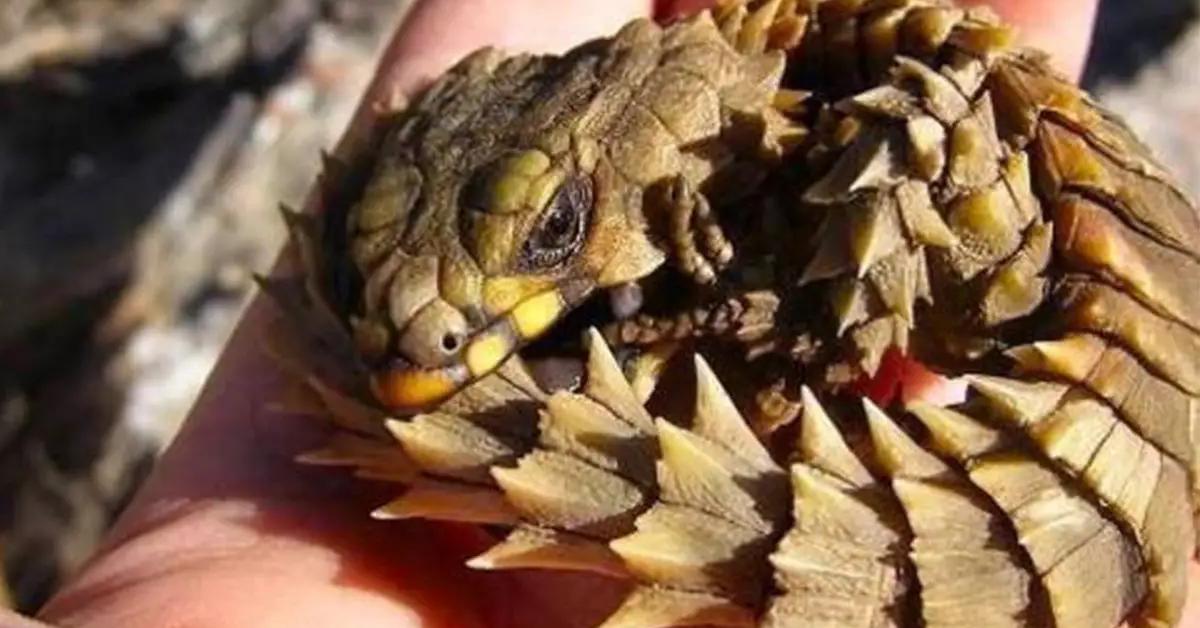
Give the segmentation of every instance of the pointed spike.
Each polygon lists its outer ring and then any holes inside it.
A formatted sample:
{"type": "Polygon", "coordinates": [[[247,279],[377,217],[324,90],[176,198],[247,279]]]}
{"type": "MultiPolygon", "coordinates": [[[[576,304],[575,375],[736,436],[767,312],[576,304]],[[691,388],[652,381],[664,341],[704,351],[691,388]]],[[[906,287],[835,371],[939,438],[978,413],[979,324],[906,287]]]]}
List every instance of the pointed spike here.
{"type": "Polygon", "coordinates": [[[696,402],[693,429],[698,435],[721,445],[761,471],[769,473],[782,473],[767,450],[755,435],[716,376],[702,356],[697,353],[694,360],[696,373],[696,402]]]}
{"type": "Polygon", "coordinates": [[[654,484],[654,461],[657,456],[652,437],[616,417],[608,408],[583,395],[560,391],[548,398],[546,409],[541,412],[540,441],[544,447],[573,455],[604,469],[616,472],[645,486],[654,484]]]}
{"type": "Polygon", "coordinates": [[[410,519],[417,518],[434,520],[509,526],[516,525],[519,520],[517,513],[508,504],[501,493],[496,489],[459,484],[428,481],[412,487],[402,496],[374,510],[370,515],[376,519],[410,519]]]}
{"type": "Polygon", "coordinates": [[[949,160],[947,175],[952,184],[964,189],[973,189],[987,185],[998,178],[1001,174],[1002,147],[997,135],[991,100],[986,91],[974,104],[971,114],[958,122],[951,128],[949,160]]]}
{"type": "Polygon", "coordinates": [[[795,502],[796,526],[790,534],[799,533],[831,538],[891,553],[903,545],[906,534],[904,518],[891,499],[881,499],[883,486],[878,483],[861,487],[847,486],[816,468],[803,463],[791,467],[791,479],[795,502]]]}
{"type": "Polygon", "coordinates": [[[805,107],[805,103],[812,97],[812,91],[782,88],[777,90],[772,100],[772,106],[776,109],[785,113],[793,114],[803,112],[805,107]]]}
{"type": "Polygon", "coordinates": [[[904,243],[898,211],[898,207],[893,196],[880,194],[874,196],[869,206],[856,208],[851,211],[850,250],[856,265],[858,278],[862,278],[880,261],[889,256],[904,243]]]}
{"type": "Polygon", "coordinates": [[[509,503],[533,523],[606,538],[626,533],[632,526],[632,520],[643,507],[645,496],[635,484],[614,474],[564,454],[537,450],[520,458],[516,467],[493,467],[490,472],[504,492],[509,503]]]}
{"type": "Polygon", "coordinates": [[[736,47],[739,35],[748,16],[748,10],[744,2],[733,2],[723,5],[727,9],[723,9],[718,17],[718,22],[722,36],[731,45],[736,47]]]}
{"type": "Polygon", "coordinates": [[[767,0],[748,14],[738,34],[736,48],[744,55],[757,55],[763,53],[767,47],[769,29],[776,16],[776,14],[781,0],[767,0]]]}
{"type": "Polygon", "coordinates": [[[423,471],[437,475],[475,482],[489,482],[489,467],[511,461],[519,454],[513,447],[481,427],[458,416],[440,413],[418,415],[410,420],[388,419],[385,424],[387,429],[402,445],[405,451],[423,471]]]}
{"type": "Polygon", "coordinates": [[[892,69],[894,81],[901,83],[915,83],[923,92],[925,108],[941,122],[946,125],[951,125],[970,113],[970,103],[958,90],[950,80],[922,62],[909,57],[898,55],[892,69]]]}
{"type": "Polygon", "coordinates": [[[480,570],[545,569],[567,571],[584,571],[617,578],[626,578],[630,576],[619,556],[612,552],[606,545],[584,537],[554,530],[523,525],[513,530],[503,541],[467,561],[467,567],[480,570]]]}
{"type": "Polygon", "coordinates": [[[768,533],[785,514],[783,504],[767,504],[768,499],[755,500],[756,495],[763,489],[750,483],[744,463],[730,454],[725,449],[698,436],[660,419],[657,426],[661,456],[658,478],[663,501],[684,505],[701,510],[746,527],[768,533]],[[766,517],[758,511],[769,506],[779,506],[766,517]]]}
{"type": "Polygon", "coordinates": [[[660,502],[637,519],[637,531],[609,542],[611,549],[622,557],[631,573],[644,582],[653,582],[662,587],[711,592],[739,600],[754,600],[761,594],[760,567],[765,561],[769,548],[769,534],[747,528],[697,509],[660,502]]]}
{"type": "Polygon", "coordinates": [[[906,129],[909,146],[909,165],[921,179],[931,182],[937,181],[941,176],[947,163],[947,135],[946,128],[932,116],[921,115],[907,119],[906,129]]]}
{"type": "Polygon", "coordinates": [[[663,374],[672,360],[683,347],[683,343],[672,341],[665,341],[647,347],[636,356],[628,366],[630,385],[638,402],[643,405],[651,398],[663,374]]]}
{"type": "Polygon", "coordinates": [[[726,599],[709,594],[645,587],[634,591],[616,612],[603,623],[599,628],[668,628],[687,625],[702,625],[723,628],[752,628],[755,624],[755,617],[753,612],[726,599]]]}
{"type": "Polygon", "coordinates": [[[1024,241],[1022,218],[1011,193],[1002,181],[997,181],[990,187],[978,189],[963,194],[950,202],[946,220],[960,239],[960,245],[951,250],[947,260],[953,274],[964,280],[969,280],[990,269],[1017,253],[1024,241]]]}
{"type": "Polygon", "coordinates": [[[607,407],[614,412],[622,419],[645,434],[653,434],[653,420],[640,402],[621,370],[607,343],[599,331],[589,327],[586,338],[588,355],[586,368],[587,380],[584,386],[584,393],[607,407]]]}
{"type": "Polygon", "coordinates": [[[869,116],[883,116],[899,120],[904,120],[920,116],[922,112],[919,101],[909,92],[893,85],[882,85],[855,94],[837,103],[835,107],[838,111],[869,116]]]}
{"type": "Polygon", "coordinates": [[[945,464],[921,448],[886,414],[868,398],[864,397],[862,402],[877,459],[891,476],[918,479],[930,479],[944,474],[949,470],[945,464]]]}
{"type": "Polygon", "coordinates": [[[1107,343],[1100,338],[1089,334],[1072,334],[1058,340],[1040,341],[1010,350],[1009,354],[1025,369],[1032,372],[1041,372],[1062,376],[1077,382],[1085,381],[1102,357],[1107,343]]]}
{"type": "Polygon", "coordinates": [[[959,239],[935,207],[928,184],[910,180],[898,185],[894,192],[902,221],[909,235],[919,243],[938,248],[950,248],[959,244],[959,239]]]}
{"type": "Polygon", "coordinates": [[[382,435],[385,431],[381,428],[384,420],[382,412],[336,389],[314,375],[307,378],[306,382],[319,397],[336,424],[358,432],[374,435],[382,435]]]}
{"type": "Polygon", "coordinates": [[[858,135],[851,146],[844,151],[835,164],[823,178],[809,187],[804,194],[804,200],[811,204],[841,205],[852,201],[856,192],[867,190],[880,190],[888,188],[902,180],[905,169],[903,162],[903,150],[896,138],[883,129],[869,128],[858,135]]]}
{"type": "Polygon", "coordinates": [[[865,283],[858,279],[853,277],[844,277],[836,282],[830,292],[831,308],[838,324],[837,335],[842,336],[847,330],[864,321],[870,316],[869,307],[869,296],[865,283]]]}
{"type": "Polygon", "coordinates": [[[905,408],[928,428],[934,448],[941,453],[962,461],[968,461],[989,452],[994,451],[1006,446],[1007,438],[1001,431],[982,424],[972,418],[957,411],[920,401],[912,401],[905,408]]]}
{"type": "Polygon", "coordinates": [[[920,264],[919,260],[924,253],[920,250],[901,247],[885,258],[877,262],[868,273],[867,279],[875,289],[875,293],[889,311],[897,315],[911,327],[915,319],[914,311],[918,290],[920,264]]]}
{"type": "Polygon", "coordinates": [[[347,432],[342,432],[334,435],[324,447],[300,453],[294,458],[297,463],[318,466],[347,466],[356,468],[355,473],[378,476],[389,481],[404,482],[411,482],[417,477],[418,471],[412,461],[405,455],[404,451],[393,443],[366,438],[347,432]]]}
{"type": "Polygon", "coordinates": [[[845,212],[834,211],[828,214],[818,231],[816,240],[817,250],[805,268],[798,283],[801,287],[813,282],[836,277],[854,270],[854,261],[849,250],[849,224],[845,212]]]}
{"type": "Polygon", "coordinates": [[[798,450],[802,461],[836,477],[856,487],[864,487],[874,483],[874,479],[859,458],[852,452],[834,423],[808,386],[804,386],[801,391],[803,410],[798,450]]]}
{"type": "Polygon", "coordinates": [[[972,389],[983,395],[1003,417],[1020,425],[1025,425],[1039,421],[1055,410],[1070,388],[1068,385],[1049,382],[1029,382],[1001,377],[981,375],[968,375],[964,377],[972,389]]]}

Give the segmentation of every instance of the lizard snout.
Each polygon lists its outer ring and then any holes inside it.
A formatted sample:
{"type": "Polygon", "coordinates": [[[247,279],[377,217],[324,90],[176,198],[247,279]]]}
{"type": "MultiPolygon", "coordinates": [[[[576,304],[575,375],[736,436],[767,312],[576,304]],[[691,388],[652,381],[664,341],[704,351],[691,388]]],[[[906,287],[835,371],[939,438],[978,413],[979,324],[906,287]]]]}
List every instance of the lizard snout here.
{"type": "Polygon", "coordinates": [[[589,293],[588,284],[568,282],[529,296],[475,331],[468,331],[467,317],[442,300],[436,300],[418,312],[401,336],[399,347],[401,353],[373,374],[371,383],[374,394],[381,403],[394,410],[419,410],[442,401],[467,384],[490,373],[527,343],[539,337],[589,293]]]}

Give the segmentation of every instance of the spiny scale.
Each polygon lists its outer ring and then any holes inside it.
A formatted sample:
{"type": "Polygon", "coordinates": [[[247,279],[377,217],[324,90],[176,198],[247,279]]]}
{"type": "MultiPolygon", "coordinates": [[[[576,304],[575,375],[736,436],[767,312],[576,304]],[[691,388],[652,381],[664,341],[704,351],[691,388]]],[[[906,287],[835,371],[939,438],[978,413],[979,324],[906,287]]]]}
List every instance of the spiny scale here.
{"type": "MultiPolygon", "coordinates": [[[[1044,54],[1012,47],[1012,32],[988,12],[931,0],[732,0],[713,13],[720,35],[745,56],[786,50],[790,72],[760,124],[777,145],[761,147],[800,183],[785,204],[819,227],[799,283],[826,299],[831,345],[844,340],[839,360],[872,374],[888,348],[914,346],[977,364],[968,399],[952,408],[914,402],[901,412],[839,397],[818,373],[797,394],[802,416],[767,453],[704,358],[696,357],[694,410],[682,421],[654,417],[642,404],[658,383],[656,365],[635,370],[632,385],[598,332],[588,332],[585,378],[577,392],[544,393],[516,358],[425,414],[387,419],[369,403],[346,330],[324,298],[322,249],[312,220],[287,213],[300,263],[297,279],[263,281],[290,321],[269,338],[270,349],[298,380],[278,409],[331,415],[341,432],[322,448],[299,456],[301,463],[352,467],[359,475],[407,487],[373,516],[469,521],[511,528],[506,539],[468,563],[475,568],[583,570],[633,581],[632,592],[604,626],[959,626],[1172,626],[1180,621],[1195,534],[1193,518],[1200,398],[1200,214],[1125,126],[1048,67],[1044,54]]],[[[747,340],[767,336],[794,283],[758,294],[747,340]]],[[[686,311],[672,333],[698,336],[733,324],[686,311]]],[[[353,176],[356,161],[329,159],[328,186],[353,176]]]]}
{"type": "MultiPolygon", "coordinates": [[[[1098,398],[1069,385],[972,375],[979,396],[957,409],[915,404],[910,415],[928,430],[928,440],[919,439],[887,413],[865,400],[860,418],[867,426],[870,446],[851,449],[829,413],[806,388],[801,428],[788,474],[771,461],[702,359],[697,358],[696,406],[688,427],[660,419],[648,430],[614,428],[645,418],[642,409],[623,417],[585,393],[557,393],[542,402],[543,416],[563,398],[577,396],[591,416],[557,424],[558,437],[539,439],[521,458],[490,467],[495,483],[461,471],[460,461],[475,456],[471,439],[447,440],[445,448],[414,457],[399,426],[392,460],[412,465],[422,472],[388,478],[411,485],[407,493],[376,511],[379,517],[422,517],[516,526],[508,538],[469,563],[483,569],[534,568],[584,570],[637,581],[640,587],[606,626],[685,626],[700,618],[722,625],[907,625],[918,620],[925,625],[1114,625],[1133,612],[1149,623],[1175,621],[1185,594],[1185,566],[1193,539],[1186,468],[1139,437],[1098,398]],[[658,462],[653,477],[637,472],[647,460],[658,462]],[[604,455],[595,460],[588,447],[602,447],[604,455]]],[[[383,443],[343,438],[299,460],[377,470],[383,443]]],[[[606,346],[592,331],[586,390],[604,390],[612,398],[633,399],[606,346]]]]}

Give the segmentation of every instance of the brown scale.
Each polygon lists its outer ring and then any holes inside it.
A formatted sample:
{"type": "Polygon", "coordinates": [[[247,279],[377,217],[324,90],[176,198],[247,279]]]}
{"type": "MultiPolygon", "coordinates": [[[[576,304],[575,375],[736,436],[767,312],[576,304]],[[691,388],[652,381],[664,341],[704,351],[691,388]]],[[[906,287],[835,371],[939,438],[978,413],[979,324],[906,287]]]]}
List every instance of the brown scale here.
{"type": "MultiPolygon", "coordinates": [[[[323,448],[300,456],[301,462],[351,467],[357,474],[405,487],[374,516],[468,521],[511,528],[505,539],[469,563],[473,568],[584,570],[631,581],[631,594],[604,627],[716,626],[1171,626],[1179,623],[1194,542],[1195,426],[1200,425],[1200,214],[1126,127],[1049,67],[1043,54],[1013,47],[1013,33],[988,12],[934,0],[733,0],[708,15],[660,31],[641,22],[622,32],[627,60],[672,40],[680,64],[738,58],[777,93],[769,98],[737,81],[724,96],[730,125],[701,161],[668,152],[682,172],[752,187],[771,199],[741,203],[721,185],[699,186],[713,203],[678,190],[673,236],[633,222],[616,246],[630,264],[655,262],[719,288],[709,305],[622,321],[586,334],[583,381],[577,389],[542,392],[517,356],[421,413],[388,412],[366,392],[364,348],[386,354],[389,341],[358,320],[356,346],[328,273],[349,255],[376,256],[374,234],[351,247],[326,247],[314,220],[291,218],[299,276],[265,283],[285,314],[269,345],[298,380],[279,410],[331,415],[342,431],[323,448]],[[875,371],[885,351],[898,346],[970,384],[968,400],[948,408],[921,403],[885,408],[837,391],[846,378],[875,371]],[[739,229],[738,211],[778,212],[775,248],[739,229]],[[776,50],[787,53],[783,77],[769,70],[776,50]],[[762,159],[747,171],[743,148],[762,159]],[[623,365],[613,356],[641,350],[623,365]]],[[[449,117],[465,117],[505,69],[483,55],[435,87],[449,117]]],[[[494,195],[501,208],[559,176],[528,154],[494,195]]],[[[411,190],[387,193],[403,175],[368,184],[368,198],[417,203],[411,190]]],[[[692,127],[684,125],[623,148],[632,160],[692,127]]],[[[343,157],[351,178],[375,158],[368,140],[343,157]]],[[[721,99],[695,85],[688,105],[697,109],[721,99]]],[[[345,178],[339,175],[325,202],[345,203],[345,178]]],[[[656,115],[667,125],[688,112],[663,107],[656,115]]]]}

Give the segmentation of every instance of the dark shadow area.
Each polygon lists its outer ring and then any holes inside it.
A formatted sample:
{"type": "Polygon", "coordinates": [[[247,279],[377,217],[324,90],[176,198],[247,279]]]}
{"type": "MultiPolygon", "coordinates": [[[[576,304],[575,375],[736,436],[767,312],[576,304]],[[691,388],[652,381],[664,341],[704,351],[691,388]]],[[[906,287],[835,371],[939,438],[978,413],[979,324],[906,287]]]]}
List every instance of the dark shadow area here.
{"type": "Polygon", "coordinates": [[[1157,59],[1200,18],[1200,4],[1192,0],[1101,0],[1092,47],[1082,81],[1089,91],[1104,83],[1131,79],[1141,68],[1157,59]]]}

